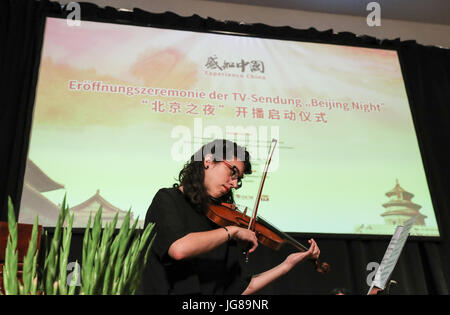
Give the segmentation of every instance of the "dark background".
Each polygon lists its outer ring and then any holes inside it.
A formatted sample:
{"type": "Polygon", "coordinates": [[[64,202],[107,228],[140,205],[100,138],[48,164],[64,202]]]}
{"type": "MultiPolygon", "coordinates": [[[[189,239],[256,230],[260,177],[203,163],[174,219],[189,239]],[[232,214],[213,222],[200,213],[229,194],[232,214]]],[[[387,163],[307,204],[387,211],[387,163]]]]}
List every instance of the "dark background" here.
{"type": "MultiPolygon", "coordinates": [[[[413,41],[383,40],[367,36],[358,36],[349,32],[334,34],[332,30],[320,32],[314,29],[299,30],[288,27],[273,27],[262,24],[241,24],[233,22],[220,22],[210,18],[205,19],[198,16],[182,17],[172,13],[153,14],[136,9],[132,12],[120,12],[111,7],[101,8],[89,3],[81,3],[83,20],[110,22],[196,31],[229,31],[251,36],[398,50],[406,87],[441,236],[439,239],[424,239],[412,238],[407,242],[392,276],[399,283],[391,287],[391,294],[449,294],[450,282],[450,166],[448,152],[450,141],[450,51],[446,49],[421,45],[413,41]]],[[[19,210],[26,161],[45,20],[47,16],[66,17],[69,12],[62,9],[60,3],[45,1],[23,0],[0,1],[0,65],[2,81],[0,85],[0,135],[2,150],[0,157],[0,221],[7,221],[7,197],[11,196],[17,212],[19,210]]],[[[374,270],[366,270],[368,262],[380,262],[388,245],[389,237],[363,237],[336,235],[312,235],[319,244],[321,251],[321,260],[330,263],[332,270],[327,276],[315,272],[313,266],[307,263],[297,266],[289,273],[263,289],[260,294],[328,294],[333,288],[344,287],[353,294],[366,294],[369,288],[365,279],[374,270]]],[[[249,266],[257,274],[281,262],[293,249],[287,246],[276,252],[262,246],[250,257],[249,266]]],[[[80,260],[83,234],[83,230],[75,230],[72,240],[71,261],[80,260]]],[[[294,235],[297,240],[306,245],[310,236],[294,235]]]]}

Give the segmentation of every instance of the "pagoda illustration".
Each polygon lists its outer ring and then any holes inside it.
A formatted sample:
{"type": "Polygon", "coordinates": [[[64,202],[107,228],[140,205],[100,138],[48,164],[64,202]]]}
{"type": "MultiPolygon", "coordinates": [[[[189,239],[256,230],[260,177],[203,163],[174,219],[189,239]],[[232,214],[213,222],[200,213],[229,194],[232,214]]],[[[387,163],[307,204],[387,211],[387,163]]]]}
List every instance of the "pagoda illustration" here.
{"type": "MultiPolygon", "coordinates": [[[[40,225],[47,226],[54,226],[59,215],[61,205],[54,203],[44,195],[47,192],[51,192],[65,188],[65,186],[57,182],[51,178],[30,159],[27,159],[19,216],[19,223],[33,224],[37,215],[40,225]]],[[[100,191],[98,189],[95,194],[83,202],[69,209],[70,212],[74,214],[73,228],[85,228],[87,224],[89,217],[92,213],[92,221],[100,205],[102,208],[102,225],[108,222],[112,222],[117,213],[118,219],[116,228],[120,228],[127,212],[113,205],[100,195],[100,191]]],[[[137,224],[137,228],[142,228],[144,224],[144,220],[139,220],[137,224]]],[[[134,224],[133,212],[130,215],[130,224],[134,224]]]]}
{"type": "Polygon", "coordinates": [[[403,189],[400,185],[398,179],[396,179],[396,184],[394,188],[386,193],[386,196],[390,198],[390,200],[382,205],[387,210],[380,215],[385,219],[385,224],[390,225],[400,225],[413,217],[418,216],[415,222],[415,225],[425,225],[425,220],[426,216],[420,213],[419,210],[421,206],[412,202],[411,200],[415,195],[403,189]]]}
{"type": "Polygon", "coordinates": [[[33,224],[36,216],[39,216],[39,224],[46,226],[54,224],[58,217],[60,210],[59,206],[55,204],[42,194],[42,193],[63,189],[65,186],[52,179],[41,170],[31,159],[27,159],[22,194],[19,216],[19,223],[33,224]]]}
{"type": "Polygon", "coordinates": [[[425,222],[427,216],[420,213],[421,205],[417,204],[412,201],[414,194],[405,190],[404,188],[400,186],[398,178],[396,180],[394,188],[384,194],[390,199],[381,206],[385,209],[380,215],[384,220],[384,225],[374,221],[370,222],[362,222],[354,227],[354,232],[361,234],[369,234],[390,235],[394,233],[396,227],[403,224],[408,220],[416,216],[415,222],[411,229],[411,235],[422,236],[439,236],[439,231],[437,226],[427,226],[425,222]]]}
{"type": "MultiPolygon", "coordinates": [[[[100,206],[102,207],[102,221],[103,225],[108,222],[112,222],[116,214],[118,215],[118,222],[116,228],[120,227],[127,213],[127,212],[113,205],[105,199],[100,195],[100,190],[97,189],[96,193],[85,201],[75,206],[70,208],[70,212],[74,214],[74,221],[73,226],[86,227],[90,216],[92,216],[91,223],[100,206]]],[[[130,222],[133,223],[134,221],[133,216],[133,212],[130,215],[130,222]]]]}

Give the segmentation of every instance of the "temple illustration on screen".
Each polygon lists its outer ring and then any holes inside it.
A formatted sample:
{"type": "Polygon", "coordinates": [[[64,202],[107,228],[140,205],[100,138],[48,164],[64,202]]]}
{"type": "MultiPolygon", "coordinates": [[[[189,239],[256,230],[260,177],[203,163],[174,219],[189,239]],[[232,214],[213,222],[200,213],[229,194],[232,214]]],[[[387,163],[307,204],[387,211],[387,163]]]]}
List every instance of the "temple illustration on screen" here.
{"type": "MultiPolygon", "coordinates": [[[[97,190],[96,193],[85,201],[75,206],[70,208],[71,213],[75,214],[74,221],[74,226],[79,226],[86,227],[89,219],[90,215],[92,215],[91,222],[92,222],[94,215],[99,208],[102,207],[102,222],[112,222],[116,214],[118,214],[118,222],[117,227],[120,227],[128,211],[121,210],[120,208],[116,207],[109,202],[100,195],[100,190],[97,190]]],[[[130,217],[132,223],[133,221],[133,215],[131,212],[130,217]]]]}
{"type": "Polygon", "coordinates": [[[384,220],[384,224],[364,224],[358,225],[355,229],[355,233],[366,234],[390,234],[394,231],[395,227],[402,224],[413,217],[417,216],[415,224],[411,230],[411,235],[424,236],[434,236],[439,235],[437,228],[426,226],[425,220],[427,216],[420,213],[421,205],[417,204],[412,201],[414,194],[405,190],[404,188],[400,186],[398,178],[394,188],[385,193],[389,200],[381,205],[386,209],[380,215],[384,220]]]}
{"type": "MultiPolygon", "coordinates": [[[[53,226],[57,220],[60,210],[60,204],[57,205],[47,198],[43,193],[66,188],[65,186],[53,180],[31,160],[27,159],[19,218],[19,223],[33,224],[36,216],[39,216],[39,224],[45,226],[53,226]]],[[[100,189],[96,191],[97,192],[85,201],[75,206],[69,208],[70,214],[74,214],[74,220],[73,227],[86,227],[91,214],[93,219],[95,214],[101,205],[102,208],[102,224],[112,222],[116,214],[118,215],[117,229],[121,226],[127,212],[113,205],[100,195],[100,189]]],[[[130,215],[130,223],[134,224],[133,212],[130,215]]],[[[139,220],[137,227],[143,227],[143,221],[139,220]]]]}
{"type": "Polygon", "coordinates": [[[414,196],[415,195],[403,189],[400,185],[398,179],[396,179],[396,184],[394,188],[385,194],[391,199],[382,205],[385,209],[387,210],[380,215],[385,219],[385,224],[390,225],[400,225],[415,216],[419,216],[416,220],[415,224],[423,226],[425,225],[425,220],[426,216],[420,213],[419,208],[420,210],[421,206],[411,201],[414,196]]]}
{"type": "Polygon", "coordinates": [[[19,216],[19,223],[33,224],[36,216],[39,216],[39,224],[45,226],[53,226],[57,220],[60,210],[59,206],[55,204],[43,195],[43,193],[56,190],[63,189],[64,185],[58,183],[45,174],[32,160],[27,159],[22,194],[19,216]]]}

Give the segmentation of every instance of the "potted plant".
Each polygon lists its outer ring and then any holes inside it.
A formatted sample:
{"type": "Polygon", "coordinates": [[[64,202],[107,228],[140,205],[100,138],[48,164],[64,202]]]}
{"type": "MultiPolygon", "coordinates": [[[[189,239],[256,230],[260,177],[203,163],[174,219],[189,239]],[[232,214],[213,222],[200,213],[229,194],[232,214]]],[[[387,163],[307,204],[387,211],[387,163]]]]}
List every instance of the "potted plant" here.
{"type": "Polygon", "coordinates": [[[146,263],[149,252],[155,236],[150,239],[150,234],[155,224],[149,223],[144,230],[136,229],[137,221],[130,227],[130,210],[126,215],[119,232],[115,234],[118,215],[103,228],[101,220],[102,208],[100,207],[95,215],[92,226],[90,217],[84,233],[82,255],[81,270],[77,269],[78,263],[75,264],[75,269],[71,278],[67,274],[67,270],[72,234],[72,227],[74,216],[69,214],[69,208],[64,197],[52,239],[50,240],[46,231],[43,236],[48,242],[47,246],[42,246],[38,251],[37,244],[38,217],[35,221],[26,256],[24,257],[22,282],[17,277],[18,262],[17,245],[17,224],[11,199],[8,200],[8,224],[9,234],[5,256],[5,263],[3,275],[5,294],[27,294],[65,295],[84,294],[88,295],[101,294],[134,294],[139,286],[146,263]]]}

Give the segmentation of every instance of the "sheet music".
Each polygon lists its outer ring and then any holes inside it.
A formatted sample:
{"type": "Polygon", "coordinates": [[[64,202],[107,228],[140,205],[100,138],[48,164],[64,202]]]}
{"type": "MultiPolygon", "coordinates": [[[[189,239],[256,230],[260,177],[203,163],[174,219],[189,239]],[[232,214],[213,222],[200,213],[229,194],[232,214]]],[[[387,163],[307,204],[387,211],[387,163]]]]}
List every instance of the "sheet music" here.
{"type": "Polygon", "coordinates": [[[408,220],[401,226],[397,226],[397,227],[392,237],[384,256],[369,290],[369,293],[374,286],[384,290],[391,274],[396,265],[397,262],[408,237],[411,229],[415,222],[418,217],[419,216],[415,216],[408,220]]]}

